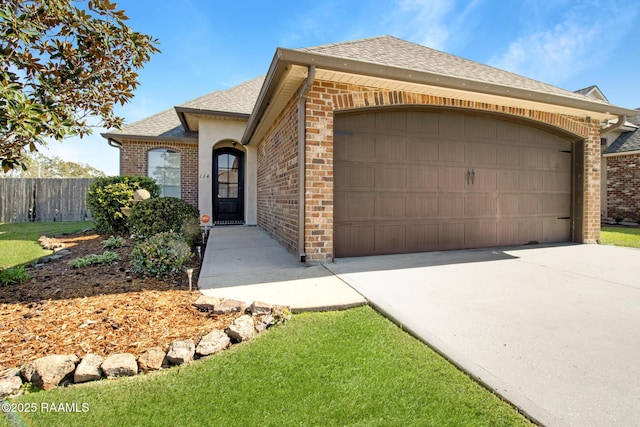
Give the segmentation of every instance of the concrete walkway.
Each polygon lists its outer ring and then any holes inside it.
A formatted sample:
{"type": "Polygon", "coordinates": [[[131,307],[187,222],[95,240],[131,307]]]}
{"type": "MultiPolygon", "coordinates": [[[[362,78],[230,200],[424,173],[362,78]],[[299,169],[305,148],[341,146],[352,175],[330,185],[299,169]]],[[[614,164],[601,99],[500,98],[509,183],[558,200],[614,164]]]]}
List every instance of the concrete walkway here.
{"type": "Polygon", "coordinates": [[[294,312],[342,309],[366,304],[366,300],[357,292],[334,275],[322,265],[309,266],[299,262],[276,241],[257,227],[237,226],[219,226],[211,230],[197,286],[203,294],[220,298],[235,299],[250,303],[257,300],[269,303],[290,306],[294,312]]]}
{"type": "Polygon", "coordinates": [[[562,245],[564,246],[493,249],[342,259],[326,266],[365,296],[370,302],[463,369],[513,403],[534,419],[548,426],[640,426],[640,250],[596,245],[562,245]]]}

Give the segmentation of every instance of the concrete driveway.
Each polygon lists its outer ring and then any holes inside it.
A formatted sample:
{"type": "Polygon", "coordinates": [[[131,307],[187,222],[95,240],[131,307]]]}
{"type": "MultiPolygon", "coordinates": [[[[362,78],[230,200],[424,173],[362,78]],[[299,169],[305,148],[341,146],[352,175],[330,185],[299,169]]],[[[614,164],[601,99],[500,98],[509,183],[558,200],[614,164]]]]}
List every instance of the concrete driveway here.
{"type": "Polygon", "coordinates": [[[498,250],[494,249],[343,259],[326,267],[366,297],[369,301],[466,371],[509,400],[538,422],[550,426],[640,426],[640,250],[596,245],[563,245],[498,250]]]}

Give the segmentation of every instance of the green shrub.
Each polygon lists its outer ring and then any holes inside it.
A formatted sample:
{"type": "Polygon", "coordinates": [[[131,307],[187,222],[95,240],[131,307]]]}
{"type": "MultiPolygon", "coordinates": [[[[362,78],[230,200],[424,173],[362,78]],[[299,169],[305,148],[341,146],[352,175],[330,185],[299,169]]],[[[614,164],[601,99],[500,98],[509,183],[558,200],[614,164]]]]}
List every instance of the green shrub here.
{"type": "Polygon", "coordinates": [[[152,197],[158,197],[160,192],[159,186],[152,178],[137,176],[115,176],[113,177],[104,177],[96,178],[93,184],[91,185],[86,199],[88,208],[94,221],[96,231],[100,233],[105,233],[120,234],[128,232],[126,216],[121,211],[121,207],[127,207],[134,194],[135,190],[142,188],[148,190],[152,197]]]}
{"type": "Polygon", "coordinates": [[[12,268],[4,269],[0,268],[0,285],[18,284],[23,283],[29,280],[31,276],[24,266],[17,266],[12,268]]]}
{"type": "Polygon", "coordinates": [[[125,242],[124,238],[119,236],[115,236],[111,235],[108,239],[104,240],[101,242],[104,249],[112,249],[119,248],[123,246],[125,242]]]}
{"type": "Polygon", "coordinates": [[[174,232],[162,232],[138,243],[133,249],[131,255],[132,263],[132,267],[131,271],[138,274],[150,275],[159,277],[174,273],[181,272],[185,263],[190,260],[193,255],[189,246],[182,236],[174,232]]]}
{"type": "Polygon", "coordinates": [[[95,264],[99,264],[110,265],[120,260],[120,256],[116,253],[109,251],[105,251],[101,254],[93,254],[82,257],[76,258],[68,262],[68,265],[73,268],[83,268],[95,264]]]}
{"type": "Polygon", "coordinates": [[[129,229],[136,237],[147,238],[156,234],[164,232],[173,231],[183,236],[189,245],[193,246],[200,237],[201,231],[199,224],[199,212],[197,208],[185,201],[180,199],[169,197],[159,197],[161,198],[150,199],[134,205],[128,220],[129,229]]]}

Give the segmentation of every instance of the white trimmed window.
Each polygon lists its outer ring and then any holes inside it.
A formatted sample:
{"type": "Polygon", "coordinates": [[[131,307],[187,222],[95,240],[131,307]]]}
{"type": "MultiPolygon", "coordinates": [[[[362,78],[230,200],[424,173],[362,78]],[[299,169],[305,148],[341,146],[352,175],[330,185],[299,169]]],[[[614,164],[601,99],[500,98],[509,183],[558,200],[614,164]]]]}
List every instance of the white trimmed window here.
{"type": "Polygon", "coordinates": [[[155,149],[148,152],[148,176],[155,179],[160,187],[160,196],[165,197],[171,197],[180,198],[181,194],[181,190],[180,186],[181,182],[181,156],[179,152],[167,149],[155,149]]]}

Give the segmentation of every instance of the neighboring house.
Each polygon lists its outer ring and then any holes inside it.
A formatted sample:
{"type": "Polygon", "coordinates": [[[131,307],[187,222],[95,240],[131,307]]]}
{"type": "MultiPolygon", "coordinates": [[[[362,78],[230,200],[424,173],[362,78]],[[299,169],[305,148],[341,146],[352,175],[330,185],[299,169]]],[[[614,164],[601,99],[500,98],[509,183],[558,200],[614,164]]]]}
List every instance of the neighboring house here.
{"type": "MultiPolygon", "coordinates": [[[[605,128],[601,130],[601,145],[603,153],[602,163],[601,198],[601,214],[602,218],[609,221],[621,218],[634,221],[640,221],[640,132],[636,132],[640,126],[640,109],[636,109],[632,115],[627,117],[623,124],[618,125],[617,120],[607,124],[605,128]]],[[[608,102],[605,96],[598,87],[594,85],[575,92],[603,101],[608,102]]]]}
{"type": "Polygon", "coordinates": [[[640,221],[640,130],[640,109],[638,109],[635,116],[630,116],[623,126],[618,129],[619,135],[604,136],[604,141],[606,148],[603,152],[603,160],[605,164],[603,179],[603,190],[606,196],[605,217],[609,219],[623,218],[634,221],[640,221]]]}
{"type": "Polygon", "coordinates": [[[179,194],[217,222],[257,225],[275,237],[301,260],[329,261],[336,257],[554,242],[597,242],[600,228],[600,124],[635,112],[606,102],[388,36],[300,49],[278,48],[266,75],[225,91],[214,92],[104,136],[121,149],[121,173],[171,177],[164,182],[166,193],[179,194]]]}

